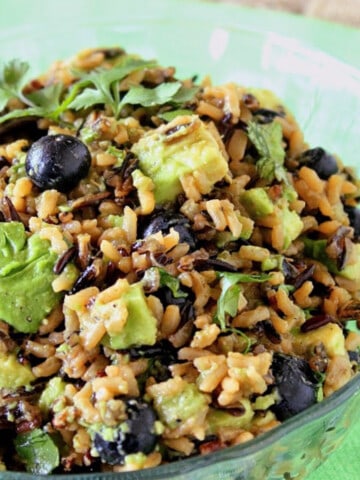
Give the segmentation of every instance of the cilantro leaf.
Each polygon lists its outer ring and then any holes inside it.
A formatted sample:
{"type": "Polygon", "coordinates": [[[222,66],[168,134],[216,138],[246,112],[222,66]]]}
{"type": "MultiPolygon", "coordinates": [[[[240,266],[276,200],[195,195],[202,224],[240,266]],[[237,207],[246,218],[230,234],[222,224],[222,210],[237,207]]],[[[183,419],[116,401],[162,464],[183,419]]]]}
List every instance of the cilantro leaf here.
{"type": "Polygon", "coordinates": [[[266,281],[270,278],[270,274],[250,274],[227,272],[217,272],[217,276],[221,279],[221,293],[217,303],[217,307],[214,320],[224,331],[227,327],[226,322],[226,315],[235,316],[237,312],[238,301],[241,290],[239,283],[261,283],[266,281]]]}
{"type": "Polygon", "coordinates": [[[135,71],[153,66],[154,62],[131,57],[129,56],[124,59],[120,64],[110,69],[104,70],[104,69],[95,71],[83,76],[74,87],[76,89],[75,92],[70,91],[69,97],[65,99],[63,104],[68,108],[78,110],[100,104],[106,105],[110,107],[115,117],[119,116],[123,103],[120,103],[119,92],[119,82],[135,71]],[[83,91],[78,94],[81,89],[83,91]]]}
{"type": "Polygon", "coordinates": [[[172,98],[172,102],[176,104],[182,104],[191,101],[198,92],[200,88],[198,86],[192,87],[188,87],[182,86],[172,98]]]}
{"type": "MultiPolygon", "coordinates": [[[[182,298],[187,297],[187,293],[183,292],[180,288],[180,282],[178,278],[171,275],[161,268],[158,268],[158,269],[160,276],[160,284],[161,286],[165,286],[170,289],[174,298],[182,298]]],[[[156,268],[158,267],[153,267],[156,268]]]]}
{"type": "Polygon", "coordinates": [[[187,109],[178,109],[174,110],[168,111],[161,113],[159,113],[158,116],[160,118],[166,121],[166,122],[170,122],[171,121],[178,116],[183,115],[192,115],[195,113],[191,110],[187,109]]]}
{"type": "Polygon", "coordinates": [[[262,125],[252,121],[248,125],[248,134],[249,138],[254,145],[260,156],[260,158],[257,162],[257,167],[261,178],[262,178],[271,182],[275,179],[281,182],[289,183],[284,165],[285,155],[285,151],[282,142],[282,129],[280,124],[276,122],[262,125]]]}
{"type": "Polygon", "coordinates": [[[33,104],[47,112],[51,113],[59,107],[60,103],[61,95],[65,87],[60,83],[53,84],[28,94],[27,98],[29,98],[33,103],[33,104]]]}
{"type": "Polygon", "coordinates": [[[242,337],[246,343],[246,346],[243,352],[241,353],[245,354],[249,352],[250,348],[253,343],[253,340],[245,334],[242,330],[238,328],[228,327],[223,331],[233,333],[242,337]]]}
{"type": "Polygon", "coordinates": [[[77,110],[84,109],[88,108],[97,104],[106,104],[106,99],[104,95],[101,91],[91,88],[86,88],[70,103],[70,108],[77,110]]]}
{"type": "Polygon", "coordinates": [[[164,269],[159,267],[150,267],[145,273],[142,282],[150,289],[156,290],[160,287],[165,287],[169,288],[174,298],[182,298],[187,297],[187,293],[183,292],[180,287],[180,282],[178,278],[171,275],[164,269]]]}
{"type": "Polygon", "coordinates": [[[3,89],[0,89],[0,112],[5,108],[8,102],[8,100],[13,96],[9,96],[8,92],[3,89]]]}
{"type": "Polygon", "coordinates": [[[126,94],[122,100],[122,105],[129,104],[137,104],[141,105],[145,107],[149,107],[158,105],[162,105],[171,101],[175,95],[181,87],[181,82],[170,82],[161,84],[153,88],[147,88],[141,85],[138,85],[131,87],[127,94],[126,94]]]}
{"type": "MultiPolygon", "coordinates": [[[[31,116],[38,117],[57,118],[56,111],[60,104],[60,98],[63,91],[63,84],[57,83],[35,91],[28,95],[28,99],[33,106],[26,108],[11,110],[0,118],[0,124],[12,119],[23,118],[31,116]]],[[[1,101],[1,90],[0,92],[0,103],[1,101]]]]}
{"type": "Polygon", "coordinates": [[[2,70],[0,70],[0,112],[4,109],[8,101],[13,98],[18,98],[26,104],[32,106],[28,99],[23,95],[22,90],[26,82],[25,77],[29,69],[29,64],[17,59],[13,59],[4,65],[2,70]]]}

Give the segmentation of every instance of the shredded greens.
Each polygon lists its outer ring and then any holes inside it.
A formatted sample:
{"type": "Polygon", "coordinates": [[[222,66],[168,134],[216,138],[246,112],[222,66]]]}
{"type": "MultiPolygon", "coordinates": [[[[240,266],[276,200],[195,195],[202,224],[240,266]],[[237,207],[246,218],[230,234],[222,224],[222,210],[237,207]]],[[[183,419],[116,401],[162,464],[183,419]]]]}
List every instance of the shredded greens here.
{"type": "Polygon", "coordinates": [[[214,321],[224,330],[227,328],[226,320],[226,316],[229,315],[232,317],[236,316],[238,306],[239,296],[241,292],[241,288],[240,283],[261,283],[267,281],[271,276],[267,274],[250,274],[227,272],[218,272],[217,275],[221,280],[221,293],[217,305],[214,321]]]}
{"type": "Polygon", "coordinates": [[[280,124],[276,122],[272,122],[268,124],[260,124],[253,121],[250,121],[248,125],[248,136],[258,152],[260,157],[256,164],[261,178],[271,182],[275,179],[281,182],[289,183],[284,165],[285,151],[282,142],[282,129],[280,124]]]}

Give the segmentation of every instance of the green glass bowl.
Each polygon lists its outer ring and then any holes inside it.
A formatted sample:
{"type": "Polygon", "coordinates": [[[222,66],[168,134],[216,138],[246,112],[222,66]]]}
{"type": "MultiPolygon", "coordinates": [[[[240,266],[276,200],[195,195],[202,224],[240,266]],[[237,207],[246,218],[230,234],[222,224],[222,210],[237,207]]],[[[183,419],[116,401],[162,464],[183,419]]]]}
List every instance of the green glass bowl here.
{"type": "MultiPolygon", "coordinates": [[[[54,12],[53,2],[3,0],[1,4],[0,27],[0,59],[4,60],[16,57],[30,61],[34,76],[55,60],[70,57],[83,48],[105,46],[123,46],[128,52],[137,53],[147,58],[156,58],[164,65],[176,65],[179,77],[198,75],[200,79],[210,73],[215,83],[236,82],[248,86],[267,88],[275,92],[293,112],[311,146],[321,146],[339,155],[345,164],[357,168],[360,143],[358,118],[360,113],[360,71],[313,47],[305,38],[317,38],[314,31],[318,32],[319,44],[331,39],[339,27],[302,21],[293,17],[199,2],[156,0],[152,1],[132,0],[130,10],[129,2],[105,0],[99,2],[95,0],[61,1],[61,8],[54,12]],[[290,35],[289,25],[293,25],[294,37],[290,35]],[[40,6],[44,21],[39,19],[40,6]]],[[[280,426],[249,442],[204,456],[199,456],[144,471],[116,474],[107,473],[55,475],[47,475],[48,479],[87,480],[246,480],[304,479],[340,445],[360,412],[360,376],[358,376],[329,398],[288,420],[280,426]]],[[[0,472],[1,480],[35,480],[36,476],[13,472],[0,472]]],[[[341,30],[347,39],[360,39],[353,31],[341,30]]]]}

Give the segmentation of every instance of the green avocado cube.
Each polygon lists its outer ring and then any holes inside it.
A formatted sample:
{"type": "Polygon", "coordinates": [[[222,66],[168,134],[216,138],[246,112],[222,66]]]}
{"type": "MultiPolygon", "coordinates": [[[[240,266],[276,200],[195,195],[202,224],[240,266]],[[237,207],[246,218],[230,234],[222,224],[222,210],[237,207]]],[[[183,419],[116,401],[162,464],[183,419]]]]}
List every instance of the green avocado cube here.
{"type": "Polygon", "coordinates": [[[142,284],[139,282],[130,285],[129,290],[124,293],[121,298],[125,302],[128,312],[128,316],[125,324],[121,332],[112,335],[108,334],[104,337],[102,343],[114,349],[125,349],[135,345],[154,345],[156,341],[157,327],[157,320],[152,313],[146,302],[142,284]]]}
{"type": "Polygon", "coordinates": [[[250,216],[255,219],[269,215],[274,212],[274,205],[264,188],[258,187],[257,188],[253,188],[246,191],[241,195],[241,201],[250,216]]]}
{"type": "Polygon", "coordinates": [[[191,174],[200,193],[205,194],[210,192],[214,184],[224,178],[228,171],[228,164],[221,151],[215,138],[205,124],[195,115],[177,116],[172,122],[145,134],[138,142],[133,145],[132,150],[138,157],[141,171],[153,181],[155,187],[154,191],[156,203],[161,204],[167,202],[173,202],[179,194],[183,192],[181,177],[191,174]]]}

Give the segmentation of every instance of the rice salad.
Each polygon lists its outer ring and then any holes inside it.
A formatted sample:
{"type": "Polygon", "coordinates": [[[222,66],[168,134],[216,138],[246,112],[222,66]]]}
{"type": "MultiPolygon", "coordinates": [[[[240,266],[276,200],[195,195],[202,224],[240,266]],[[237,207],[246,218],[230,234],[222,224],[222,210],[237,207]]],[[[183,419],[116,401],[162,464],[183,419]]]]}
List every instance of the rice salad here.
{"type": "Polygon", "coordinates": [[[0,71],[0,438],[0,469],[40,474],[139,470],[211,452],[251,440],[336,392],[359,372],[360,337],[356,324],[360,317],[360,240],[359,181],[337,156],[321,146],[309,146],[291,113],[272,92],[230,83],[215,86],[209,78],[178,79],[174,69],[126,52],[121,48],[81,50],[74,58],[53,63],[47,72],[28,82],[28,64],[14,59],[0,71]]]}

